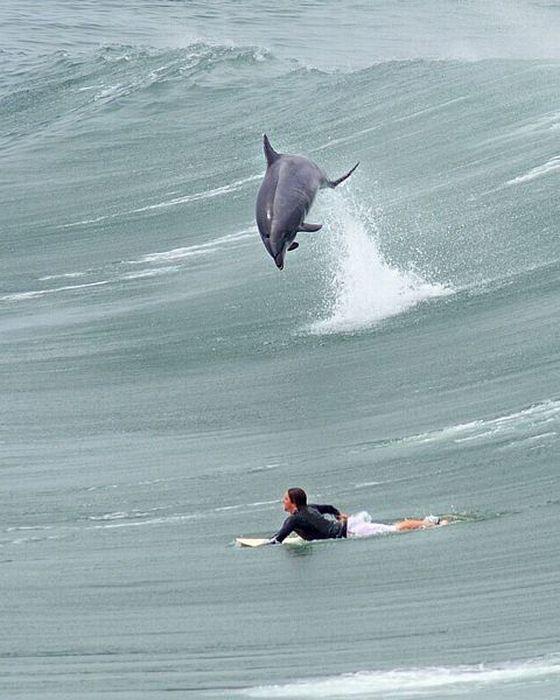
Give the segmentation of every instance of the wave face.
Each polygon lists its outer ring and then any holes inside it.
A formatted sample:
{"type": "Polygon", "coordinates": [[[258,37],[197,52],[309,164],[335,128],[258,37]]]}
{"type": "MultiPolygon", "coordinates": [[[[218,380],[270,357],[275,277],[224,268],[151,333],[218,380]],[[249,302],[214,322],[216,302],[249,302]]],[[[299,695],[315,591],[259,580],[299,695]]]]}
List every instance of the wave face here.
{"type": "Polygon", "coordinates": [[[266,6],[253,0],[136,2],[6,0],[1,4],[0,149],[2,156],[0,290],[0,481],[5,498],[0,513],[0,563],[3,574],[0,653],[0,697],[108,697],[135,698],[189,692],[204,697],[391,697],[548,698],[560,696],[558,668],[558,527],[560,238],[558,232],[560,17],[556,0],[501,2],[291,2],[266,6]],[[334,179],[360,161],[359,169],[339,189],[320,191],[307,220],[324,225],[320,232],[300,235],[280,274],[261,244],[254,218],[255,197],[265,168],[261,139],[264,132],[278,151],[310,156],[334,179]],[[299,484],[313,500],[389,523],[402,517],[446,514],[450,527],[367,540],[249,551],[230,546],[237,535],[269,536],[281,526],[281,493],[299,484]]]}

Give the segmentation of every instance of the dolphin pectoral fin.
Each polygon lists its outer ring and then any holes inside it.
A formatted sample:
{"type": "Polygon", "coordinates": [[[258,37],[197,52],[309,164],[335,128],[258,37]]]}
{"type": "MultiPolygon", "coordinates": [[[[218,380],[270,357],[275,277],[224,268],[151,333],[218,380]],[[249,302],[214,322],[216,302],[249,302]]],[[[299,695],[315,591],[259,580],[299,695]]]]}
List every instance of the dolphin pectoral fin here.
{"type": "Polygon", "coordinates": [[[294,241],[288,248],[287,250],[290,251],[292,251],[298,248],[299,247],[299,243],[294,241]]]}
{"type": "Polygon", "coordinates": [[[322,224],[318,224],[302,223],[298,229],[298,231],[303,232],[315,232],[319,231],[322,227],[322,224]]]}
{"type": "Polygon", "coordinates": [[[359,161],[350,171],[341,177],[336,180],[333,181],[327,180],[326,185],[331,188],[335,188],[345,180],[355,171],[359,164],[359,161]]]}
{"type": "Polygon", "coordinates": [[[279,158],[281,154],[280,154],[273,149],[266,134],[263,134],[263,141],[264,151],[268,166],[272,165],[273,162],[279,158]]]}

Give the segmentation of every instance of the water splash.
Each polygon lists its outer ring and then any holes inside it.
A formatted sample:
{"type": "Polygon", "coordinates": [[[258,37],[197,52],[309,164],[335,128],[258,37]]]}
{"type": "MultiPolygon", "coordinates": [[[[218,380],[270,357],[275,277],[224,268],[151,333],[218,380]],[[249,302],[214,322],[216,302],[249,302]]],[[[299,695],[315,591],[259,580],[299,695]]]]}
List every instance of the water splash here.
{"type": "Polygon", "coordinates": [[[357,204],[337,193],[333,193],[325,228],[329,228],[329,235],[321,237],[328,249],[325,254],[333,273],[330,283],[330,296],[326,318],[313,323],[308,330],[315,334],[323,334],[352,332],[365,329],[384,319],[401,313],[424,300],[453,293],[452,289],[443,285],[428,282],[413,270],[403,270],[388,264],[378,247],[373,235],[376,231],[375,218],[370,214],[361,210],[357,204]]]}

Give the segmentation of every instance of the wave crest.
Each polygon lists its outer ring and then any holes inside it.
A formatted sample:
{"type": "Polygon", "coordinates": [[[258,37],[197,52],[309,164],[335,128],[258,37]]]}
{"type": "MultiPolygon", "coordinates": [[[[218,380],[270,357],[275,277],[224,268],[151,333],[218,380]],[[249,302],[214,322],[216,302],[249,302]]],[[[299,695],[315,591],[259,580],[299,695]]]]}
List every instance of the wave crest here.
{"type": "Polygon", "coordinates": [[[253,71],[257,64],[274,63],[274,56],[262,48],[247,46],[240,47],[196,43],[183,48],[158,49],[119,45],[103,46],[92,52],[72,53],[61,50],[37,58],[20,74],[8,93],[0,98],[0,114],[7,137],[18,138],[48,128],[63,119],[72,122],[89,116],[105,106],[143,92],[149,92],[166,84],[179,83],[188,87],[203,82],[206,88],[212,84],[212,75],[217,72],[215,85],[223,85],[222,69],[226,71],[230,84],[233,76],[234,87],[248,80],[245,68],[253,71]]]}

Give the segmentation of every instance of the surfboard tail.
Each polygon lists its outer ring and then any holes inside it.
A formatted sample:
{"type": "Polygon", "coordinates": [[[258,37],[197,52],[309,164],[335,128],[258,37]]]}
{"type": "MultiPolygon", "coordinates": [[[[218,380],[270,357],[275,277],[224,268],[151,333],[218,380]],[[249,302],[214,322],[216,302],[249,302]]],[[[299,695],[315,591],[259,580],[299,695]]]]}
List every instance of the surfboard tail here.
{"type": "Polygon", "coordinates": [[[359,165],[359,161],[351,170],[339,178],[333,181],[329,180],[327,180],[327,185],[331,188],[335,188],[349,177],[356,169],[359,165]]]}

